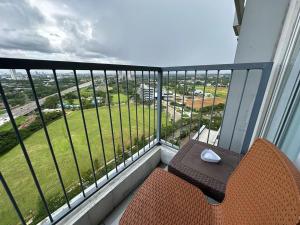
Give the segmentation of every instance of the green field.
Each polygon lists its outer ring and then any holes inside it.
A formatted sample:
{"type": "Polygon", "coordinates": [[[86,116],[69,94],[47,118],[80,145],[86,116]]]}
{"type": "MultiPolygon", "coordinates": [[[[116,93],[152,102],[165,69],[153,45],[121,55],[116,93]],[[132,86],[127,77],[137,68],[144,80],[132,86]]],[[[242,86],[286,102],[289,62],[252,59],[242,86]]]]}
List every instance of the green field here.
{"type": "MultiPolygon", "coordinates": [[[[228,90],[228,88],[226,87],[217,87],[217,90],[216,97],[219,97],[226,98],[228,90]]],[[[215,87],[213,86],[208,86],[205,88],[205,92],[208,93],[214,94],[215,90],[215,87]]],[[[202,90],[203,92],[204,88],[203,85],[197,85],[195,86],[196,90],[202,90]]]]}
{"type": "MultiPolygon", "coordinates": [[[[0,132],[2,132],[10,130],[12,127],[11,123],[9,122],[4,123],[1,127],[0,125],[0,132]]],[[[15,121],[17,125],[18,126],[19,126],[25,122],[26,120],[26,116],[21,116],[17,118],[16,117],[15,121]]]]}
{"type": "MultiPolygon", "coordinates": [[[[41,208],[40,200],[22,152],[18,145],[0,158],[0,170],[5,178],[26,220],[29,220],[35,216],[41,208]]],[[[47,199],[51,199],[58,196],[62,196],[62,192],[50,153],[43,130],[39,130],[24,141],[37,176],[47,199]]],[[[78,179],[63,119],[60,119],[47,126],[54,150],[68,194],[74,187],[78,186],[78,179]]],[[[80,170],[82,174],[86,173],[91,167],[80,111],[71,111],[67,113],[70,130],[78,160],[80,170]]],[[[95,109],[84,110],[86,119],[91,149],[94,161],[97,161],[98,168],[103,166],[103,158],[95,109]]],[[[99,110],[101,119],[105,150],[107,161],[113,160],[113,149],[108,109],[107,107],[100,107],[99,110]]],[[[18,224],[18,218],[6,195],[0,184],[0,225],[18,224]]],[[[119,115],[118,105],[114,105],[112,109],[113,124],[115,136],[116,145],[121,146],[119,115]]],[[[123,127],[125,146],[130,145],[128,114],[127,105],[122,105],[123,127]]],[[[136,138],[136,126],[135,109],[134,104],[131,104],[131,118],[132,136],[136,138]]],[[[139,137],[142,133],[142,106],[138,106],[138,115],[139,137]]],[[[148,107],[145,107],[145,135],[148,136],[148,107]]],[[[153,134],[154,130],[153,118],[154,114],[153,109],[150,110],[151,131],[153,134]]]]}
{"type": "MultiPolygon", "coordinates": [[[[228,89],[227,87],[217,87],[216,97],[220,97],[225,99],[227,95],[228,89]]],[[[205,88],[205,92],[208,93],[214,94],[215,90],[215,87],[213,86],[206,86],[205,88]]],[[[202,90],[202,91],[204,90],[204,86],[202,85],[195,85],[195,89],[198,90],[202,90]]],[[[171,87],[168,89],[173,92],[173,94],[175,93],[175,89],[171,87]]],[[[164,86],[165,89],[167,89],[167,86],[164,86]]],[[[178,92],[177,90],[177,94],[178,96],[178,92]]],[[[190,87],[192,87],[191,85],[190,87]]]]}
{"type": "MultiPolygon", "coordinates": [[[[127,95],[120,93],[120,103],[127,103],[127,95]]],[[[112,104],[118,104],[118,94],[112,94],[112,104]]]]}

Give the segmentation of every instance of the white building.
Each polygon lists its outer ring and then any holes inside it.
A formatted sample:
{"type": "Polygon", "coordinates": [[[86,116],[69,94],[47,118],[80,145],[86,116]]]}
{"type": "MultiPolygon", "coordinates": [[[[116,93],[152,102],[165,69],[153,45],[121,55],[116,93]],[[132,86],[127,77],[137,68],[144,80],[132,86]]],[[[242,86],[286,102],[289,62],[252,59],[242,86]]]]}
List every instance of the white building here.
{"type": "Polygon", "coordinates": [[[139,95],[141,100],[147,101],[151,101],[155,99],[154,98],[158,97],[157,96],[156,92],[154,95],[154,88],[150,86],[145,84],[141,84],[138,91],[139,95]]]}
{"type": "MultiPolygon", "coordinates": [[[[168,91],[164,89],[162,91],[162,99],[166,99],[165,100],[169,99],[169,101],[172,97],[173,99],[173,92],[169,90],[170,91],[168,91]]],[[[156,92],[155,94],[157,94],[156,92]]]]}
{"type": "Polygon", "coordinates": [[[194,93],[195,96],[198,96],[203,95],[203,91],[201,90],[195,90],[194,93]]]}

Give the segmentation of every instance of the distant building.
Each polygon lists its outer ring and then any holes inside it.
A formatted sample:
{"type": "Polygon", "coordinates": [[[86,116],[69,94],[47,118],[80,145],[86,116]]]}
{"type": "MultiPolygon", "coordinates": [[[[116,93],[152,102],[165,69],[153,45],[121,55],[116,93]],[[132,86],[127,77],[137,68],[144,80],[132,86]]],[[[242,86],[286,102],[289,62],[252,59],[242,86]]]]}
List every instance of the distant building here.
{"type": "MultiPolygon", "coordinates": [[[[104,103],[104,99],[101,97],[96,97],[97,103],[97,105],[102,104],[100,103],[104,103]]],[[[94,107],[96,104],[95,105],[95,101],[94,98],[91,102],[94,107]]]]}
{"type": "Polygon", "coordinates": [[[157,96],[156,92],[155,94],[154,91],[154,87],[153,89],[150,85],[150,88],[149,86],[145,84],[141,84],[138,91],[140,98],[140,99],[144,99],[144,101],[150,101],[155,100],[153,99],[157,97],[157,96]]]}
{"type": "Polygon", "coordinates": [[[205,95],[203,95],[207,98],[211,98],[215,96],[214,95],[210,93],[205,93],[205,95]]]}
{"type": "Polygon", "coordinates": [[[14,69],[12,69],[10,70],[11,74],[11,78],[12,80],[16,80],[17,75],[16,74],[16,70],[14,69]]]}
{"type": "Polygon", "coordinates": [[[170,101],[170,98],[173,98],[173,92],[169,90],[170,91],[164,90],[162,90],[162,99],[166,99],[165,100],[169,99],[170,101]]]}
{"type": "MultiPolygon", "coordinates": [[[[80,105],[76,104],[71,105],[73,104],[71,104],[63,103],[63,107],[66,109],[79,109],[80,107],[80,105]]],[[[61,108],[61,104],[57,104],[57,107],[60,108],[61,108]]]]}
{"type": "Polygon", "coordinates": [[[13,80],[22,80],[27,79],[27,74],[23,74],[20,72],[16,72],[16,69],[10,69],[10,78],[13,80]]]}
{"type": "Polygon", "coordinates": [[[203,91],[201,90],[195,90],[194,93],[195,96],[198,96],[203,95],[203,91]]]}
{"type": "Polygon", "coordinates": [[[61,108],[58,108],[54,109],[44,109],[41,111],[47,113],[50,112],[60,112],[63,110],[61,108]]]}

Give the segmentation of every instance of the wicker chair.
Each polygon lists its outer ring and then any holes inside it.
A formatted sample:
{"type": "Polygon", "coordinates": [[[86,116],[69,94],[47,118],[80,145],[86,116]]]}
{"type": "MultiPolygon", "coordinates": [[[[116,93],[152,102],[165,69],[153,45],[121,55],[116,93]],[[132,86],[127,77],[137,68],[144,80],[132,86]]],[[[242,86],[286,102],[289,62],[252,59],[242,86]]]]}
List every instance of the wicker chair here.
{"type": "Polygon", "coordinates": [[[272,144],[262,139],[257,139],[249,151],[231,176],[227,184],[225,198],[221,204],[213,205],[208,203],[205,196],[199,189],[183,180],[161,169],[156,169],[148,178],[140,188],[134,198],[125,211],[120,221],[120,225],[155,225],[159,224],[166,225],[194,225],[272,225],[293,225],[300,224],[300,173],[283,153],[282,153],[272,144]]]}

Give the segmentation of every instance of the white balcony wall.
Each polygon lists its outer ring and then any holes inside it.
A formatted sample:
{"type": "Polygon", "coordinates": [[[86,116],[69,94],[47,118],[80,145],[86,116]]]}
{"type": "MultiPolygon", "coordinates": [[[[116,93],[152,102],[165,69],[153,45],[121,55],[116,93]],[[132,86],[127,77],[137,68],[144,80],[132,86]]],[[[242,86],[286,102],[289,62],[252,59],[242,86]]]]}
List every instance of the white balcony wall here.
{"type": "MultiPolygon", "coordinates": [[[[273,61],[283,24],[290,1],[288,0],[248,0],[246,4],[239,38],[235,58],[235,63],[256,62],[264,62],[273,61]]],[[[245,78],[246,74],[241,72],[236,72],[233,76],[231,89],[229,95],[227,106],[225,114],[223,128],[227,132],[222,132],[222,136],[220,140],[220,147],[228,148],[230,140],[227,138],[232,136],[235,117],[237,113],[238,101],[241,97],[242,91],[241,87],[245,78]]],[[[248,122],[254,99],[254,91],[258,84],[257,78],[258,74],[252,74],[250,79],[248,79],[244,96],[236,125],[236,129],[232,143],[232,151],[241,152],[241,148],[245,133],[245,130],[248,122]]]]}

